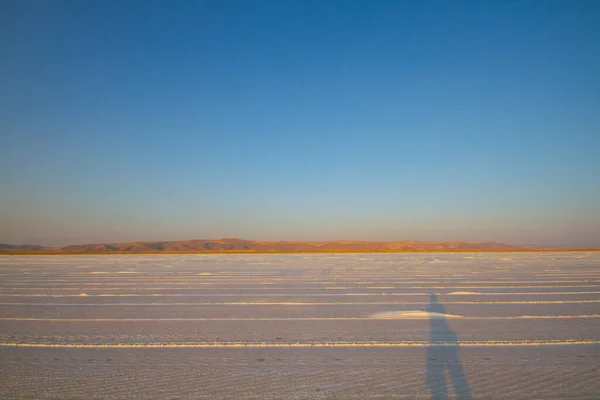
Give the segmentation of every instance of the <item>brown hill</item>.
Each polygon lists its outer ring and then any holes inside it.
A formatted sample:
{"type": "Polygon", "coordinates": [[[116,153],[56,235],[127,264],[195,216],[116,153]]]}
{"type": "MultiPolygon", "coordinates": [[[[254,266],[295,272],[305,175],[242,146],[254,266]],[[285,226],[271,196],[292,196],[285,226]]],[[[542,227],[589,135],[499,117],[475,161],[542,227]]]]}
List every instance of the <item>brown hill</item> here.
{"type": "Polygon", "coordinates": [[[224,239],[175,241],[163,241],[120,243],[94,244],[73,245],[60,248],[16,248],[19,246],[11,246],[7,248],[0,248],[0,253],[25,253],[34,254],[39,253],[67,254],[104,253],[268,253],[296,253],[300,252],[313,253],[352,252],[412,252],[441,251],[492,251],[525,250],[530,247],[519,246],[493,242],[473,242],[457,241],[435,242],[411,241],[385,242],[355,241],[329,241],[321,242],[299,241],[256,241],[231,238],[224,239]]]}

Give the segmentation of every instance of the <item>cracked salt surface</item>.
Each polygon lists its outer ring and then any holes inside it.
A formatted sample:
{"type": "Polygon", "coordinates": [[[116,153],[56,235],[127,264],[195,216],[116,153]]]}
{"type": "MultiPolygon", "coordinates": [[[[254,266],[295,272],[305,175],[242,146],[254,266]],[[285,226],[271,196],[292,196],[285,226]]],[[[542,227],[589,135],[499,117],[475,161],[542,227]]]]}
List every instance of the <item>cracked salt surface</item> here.
{"type": "Polygon", "coordinates": [[[34,256],[0,257],[0,398],[158,398],[263,399],[334,398],[347,399],[438,398],[558,399],[563,398],[600,398],[598,374],[600,303],[600,253],[527,253],[304,255],[226,255],[34,256]]]}

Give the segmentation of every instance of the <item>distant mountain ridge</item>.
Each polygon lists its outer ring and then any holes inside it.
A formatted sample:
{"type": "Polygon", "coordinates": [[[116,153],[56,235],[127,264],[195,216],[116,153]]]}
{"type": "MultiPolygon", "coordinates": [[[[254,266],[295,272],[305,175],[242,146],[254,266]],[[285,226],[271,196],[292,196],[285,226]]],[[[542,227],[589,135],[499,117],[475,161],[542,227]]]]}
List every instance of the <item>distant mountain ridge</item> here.
{"type": "Polygon", "coordinates": [[[467,251],[494,251],[527,250],[542,249],[531,246],[523,246],[492,242],[447,241],[437,242],[415,241],[350,241],[342,240],[318,242],[312,241],[264,241],[246,240],[234,238],[222,239],[174,241],[160,241],[92,244],[73,245],[55,248],[29,245],[14,245],[0,244],[0,253],[55,254],[117,253],[324,253],[347,252],[406,252],[467,251]]]}
{"type": "Polygon", "coordinates": [[[41,250],[45,249],[45,247],[36,245],[13,245],[2,243],[0,243],[0,252],[6,251],[23,250],[41,250]]]}

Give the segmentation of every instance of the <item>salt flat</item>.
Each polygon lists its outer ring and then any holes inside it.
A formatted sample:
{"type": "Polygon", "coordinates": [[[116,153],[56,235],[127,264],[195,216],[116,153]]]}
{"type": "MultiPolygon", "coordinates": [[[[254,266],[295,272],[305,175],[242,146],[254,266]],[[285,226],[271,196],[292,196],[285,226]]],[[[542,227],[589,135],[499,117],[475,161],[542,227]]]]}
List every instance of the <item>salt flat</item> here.
{"type": "Polygon", "coordinates": [[[5,256],[0,258],[0,398],[112,398],[209,399],[398,398],[529,399],[600,398],[600,252],[516,253],[214,255],[5,256]]]}

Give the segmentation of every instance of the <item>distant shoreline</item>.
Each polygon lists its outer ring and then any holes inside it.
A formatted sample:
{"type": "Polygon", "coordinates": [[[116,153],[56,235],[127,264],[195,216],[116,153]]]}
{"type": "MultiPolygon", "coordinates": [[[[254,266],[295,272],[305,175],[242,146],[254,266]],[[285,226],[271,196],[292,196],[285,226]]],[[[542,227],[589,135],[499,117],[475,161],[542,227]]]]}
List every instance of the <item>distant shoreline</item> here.
{"type": "Polygon", "coordinates": [[[474,250],[469,249],[461,250],[410,250],[352,251],[250,251],[157,251],[153,252],[147,251],[138,252],[118,251],[78,252],[54,251],[26,251],[0,252],[0,256],[13,256],[17,255],[38,256],[50,255],[65,256],[90,255],[233,255],[250,255],[254,254],[259,255],[271,254],[275,255],[288,254],[318,255],[329,254],[432,254],[455,253],[554,253],[577,252],[600,252],[600,249],[594,248],[592,249],[516,249],[488,250],[484,249],[474,250]]]}
{"type": "Polygon", "coordinates": [[[122,255],[127,254],[353,254],[378,253],[383,254],[390,253],[456,253],[513,252],[553,252],[576,251],[595,251],[600,249],[570,249],[550,246],[509,244],[494,242],[447,241],[433,242],[408,240],[380,242],[371,241],[337,240],[319,242],[313,241],[272,241],[250,240],[235,238],[221,238],[219,239],[200,239],[173,241],[157,241],[113,243],[94,243],[52,247],[29,245],[12,245],[0,243],[0,254],[9,255],[79,255],[114,254],[122,255]]]}

